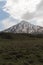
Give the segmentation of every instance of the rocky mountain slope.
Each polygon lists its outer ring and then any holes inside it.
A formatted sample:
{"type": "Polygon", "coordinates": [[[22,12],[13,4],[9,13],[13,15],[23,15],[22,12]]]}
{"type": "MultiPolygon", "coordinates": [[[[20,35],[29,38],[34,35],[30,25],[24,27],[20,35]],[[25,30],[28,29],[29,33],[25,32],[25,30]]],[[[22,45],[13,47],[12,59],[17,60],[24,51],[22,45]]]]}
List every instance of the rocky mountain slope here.
{"type": "Polygon", "coordinates": [[[29,34],[36,33],[34,34],[39,33],[43,33],[43,27],[31,24],[29,22],[25,21],[21,21],[21,22],[3,31],[4,32],[18,33],[31,33],[29,34]]]}

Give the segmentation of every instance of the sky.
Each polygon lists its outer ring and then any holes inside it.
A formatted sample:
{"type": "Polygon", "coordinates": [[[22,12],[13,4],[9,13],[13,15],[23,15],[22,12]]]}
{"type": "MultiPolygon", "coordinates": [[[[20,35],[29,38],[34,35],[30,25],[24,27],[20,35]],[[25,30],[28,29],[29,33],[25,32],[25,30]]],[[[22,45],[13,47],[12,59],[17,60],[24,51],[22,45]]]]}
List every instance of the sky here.
{"type": "Polygon", "coordinates": [[[38,25],[43,27],[43,0],[0,0],[0,31],[8,28],[14,25],[15,25],[21,21],[21,20],[25,20],[33,24],[38,25]]]}

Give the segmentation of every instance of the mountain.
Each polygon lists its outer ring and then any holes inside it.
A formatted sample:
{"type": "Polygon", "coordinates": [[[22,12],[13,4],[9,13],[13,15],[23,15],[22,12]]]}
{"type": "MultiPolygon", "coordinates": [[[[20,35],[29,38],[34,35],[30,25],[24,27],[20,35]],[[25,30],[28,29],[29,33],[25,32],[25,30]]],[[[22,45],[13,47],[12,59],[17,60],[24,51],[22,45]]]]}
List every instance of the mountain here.
{"type": "Polygon", "coordinates": [[[29,34],[36,33],[34,34],[39,33],[43,33],[43,27],[31,24],[29,22],[25,21],[21,21],[21,22],[3,31],[4,32],[18,33],[31,33],[29,34]]]}

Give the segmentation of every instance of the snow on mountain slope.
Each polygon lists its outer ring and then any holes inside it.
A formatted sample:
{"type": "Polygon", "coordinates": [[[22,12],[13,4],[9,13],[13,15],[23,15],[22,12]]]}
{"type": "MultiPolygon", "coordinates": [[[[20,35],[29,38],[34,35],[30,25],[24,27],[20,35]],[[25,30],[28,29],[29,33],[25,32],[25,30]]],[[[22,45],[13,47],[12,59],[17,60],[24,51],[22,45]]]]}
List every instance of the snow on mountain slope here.
{"type": "Polygon", "coordinates": [[[28,23],[30,22],[24,21],[22,21],[16,25],[13,26],[3,31],[3,32],[7,32],[18,33],[32,33],[30,34],[35,33],[43,33],[43,27],[42,27],[35,25],[28,23]]]}

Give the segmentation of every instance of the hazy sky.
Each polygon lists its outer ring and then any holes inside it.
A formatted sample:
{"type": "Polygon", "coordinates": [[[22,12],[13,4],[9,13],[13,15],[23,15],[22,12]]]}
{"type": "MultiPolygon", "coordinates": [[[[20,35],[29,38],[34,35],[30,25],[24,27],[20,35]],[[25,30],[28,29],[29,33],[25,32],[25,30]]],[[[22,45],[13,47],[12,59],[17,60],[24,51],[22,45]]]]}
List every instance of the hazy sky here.
{"type": "Polygon", "coordinates": [[[38,25],[43,26],[43,0],[0,0],[0,30],[6,29],[7,28],[18,23],[19,21],[23,19],[24,20],[26,20],[31,23],[34,24],[38,25]]]}

